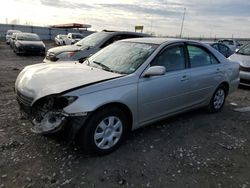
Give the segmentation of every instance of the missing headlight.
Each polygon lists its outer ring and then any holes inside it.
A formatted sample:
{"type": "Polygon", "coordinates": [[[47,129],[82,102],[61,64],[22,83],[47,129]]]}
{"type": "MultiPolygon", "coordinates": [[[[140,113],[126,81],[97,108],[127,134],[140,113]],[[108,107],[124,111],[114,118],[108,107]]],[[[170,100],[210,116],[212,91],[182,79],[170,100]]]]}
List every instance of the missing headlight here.
{"type": "Polygon", "coordinates": [[[39,108],[41,108],[45,110],[61,110],[72,103],[78,98],[74,96],[49,96],[44,98],[43,98],[38,101],[36,105],[39,108]]]}

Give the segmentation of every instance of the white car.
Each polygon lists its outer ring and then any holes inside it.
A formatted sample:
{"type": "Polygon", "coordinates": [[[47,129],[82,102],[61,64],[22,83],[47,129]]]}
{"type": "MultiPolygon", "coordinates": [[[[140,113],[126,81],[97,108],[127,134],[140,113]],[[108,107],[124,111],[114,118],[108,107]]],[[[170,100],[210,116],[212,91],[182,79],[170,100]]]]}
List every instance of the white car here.
{"type": "Polygon", "coordinates": [[[6,44],[10,45],[8,44],[10,44],[10,40],[12,36],[13,33],[21,33],[21,31],[17,30],[8,30],[6,34],[6,44]]]}
{"type": "Polygon", "coordinates": [[[72,42],[68,39],[67,35],[64,35],[60,34],[56,36],[54,40],[56,45],[60,46],[65,45],[70,45],[71,43],[72,42]]]}
{"type": "Polygon", "coordinates": [[[229,59],[233,61],[235,61],[239,63],[240,65],[240,81],[242,85],[250,86],[250,43],[247,44],[243,46],[236,52],[227,59],[229,59]]]}
{"type": "Polygon", "coordinates": [[[75,44],[75,43],[80,41],[80,40],[84,38],[82,34],[78,33],[68,33],[67,37],[71,42],[71,44],[75,44]]]}
{"type": "Polygon", "coordinates": [[[222,43],[228,46],[233,52],[241,46],[241,44],[237,41],[234,39],[222,39],[217,42],[222,43]]]}

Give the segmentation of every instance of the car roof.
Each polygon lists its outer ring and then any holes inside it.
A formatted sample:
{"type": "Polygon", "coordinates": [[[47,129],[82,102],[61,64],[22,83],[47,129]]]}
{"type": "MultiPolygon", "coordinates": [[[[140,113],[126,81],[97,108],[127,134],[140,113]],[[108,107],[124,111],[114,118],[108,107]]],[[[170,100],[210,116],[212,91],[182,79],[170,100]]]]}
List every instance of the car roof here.
{"type": "MultiPolygon", "coordinates": [[[[209,41],[199,41],[203,43],[212,45],[213,44],[217,44],[219,42],[209,41]]],[[[221,44],[221,43],[220,42],[220,44],[221,44]]]]}
{"type": "Polygon", "coordinates": [[[23,34],[36,35],[38,34],[35,33],[23,32],[21,33],[16,33],[22,35],[23,34]]]}
{"type": "Polygon", "coordinates": [[[187,41],[192,42],[196,42],[198,41],[194,41],[185,39],[169,38],[164,38],[150,37],[147,37],[143,38],[138,38],[126,39],[122,41],[132,42],[141,43],[155,44],[159,45],[165,43],[183,42],[187,41]]]}
{"type": "Polygon", "coordinates": [[[151,35],[145,33],[141,33],[128,31],[111,31],[103,30],[105,31],[101,31],[101,33],[106,33],[112,35],[116,35],[123,34],[126,35],[124,34],[130,35],[134,35],[142,37],[151,37],[151,35]]]}

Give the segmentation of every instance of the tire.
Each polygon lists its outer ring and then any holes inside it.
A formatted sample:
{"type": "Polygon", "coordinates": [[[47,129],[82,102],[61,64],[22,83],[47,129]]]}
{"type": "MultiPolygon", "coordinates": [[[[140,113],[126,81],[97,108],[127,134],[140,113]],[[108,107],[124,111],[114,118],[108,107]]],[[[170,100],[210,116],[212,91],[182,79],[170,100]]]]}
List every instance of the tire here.
{"type": "Polygon", "coordinates": [[[19,54],[18,50],[16,46],[14,46],[13,50],[16,55],[20,55],[19,54]]]}
{"type": "Polygon", "coordinates": [[[128,123],[127,118],[124,112],[120,109],[115,107],[109,108],[104,108],[94,113],[86,123],[78,136],[78,140],[83,148],[87,153],[98,155],[105,155],[110,153],[117,149],[125,138],[127,134],[128,130],[128,123]]]}
{"type": "Polygon", "coordinates": [[[207,111],[211,113],[215,113],[220,111],[224,105],[226,97],[227,90],[226,89],[224,85],[220,85],[216,90],[213,95],[208,106],[207,107],[207,111]]]}

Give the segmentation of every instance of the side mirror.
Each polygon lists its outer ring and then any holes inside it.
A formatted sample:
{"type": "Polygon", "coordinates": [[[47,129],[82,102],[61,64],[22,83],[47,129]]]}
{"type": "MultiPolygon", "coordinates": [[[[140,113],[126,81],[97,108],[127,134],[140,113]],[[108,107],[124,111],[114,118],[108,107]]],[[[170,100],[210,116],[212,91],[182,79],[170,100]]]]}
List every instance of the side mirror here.
{"type": "Polygon", "coordinates": [[[164,75],[166,72],[166,68],[163,66],[153,66],[151,67],[145,71],[143,77],[147,77],[154,76],[164,75]]]}
{"type": "Polygon", "coordinates": [[[236,48],[235,50],[236,54],[239,50],[239,48],[236,48]]]}

